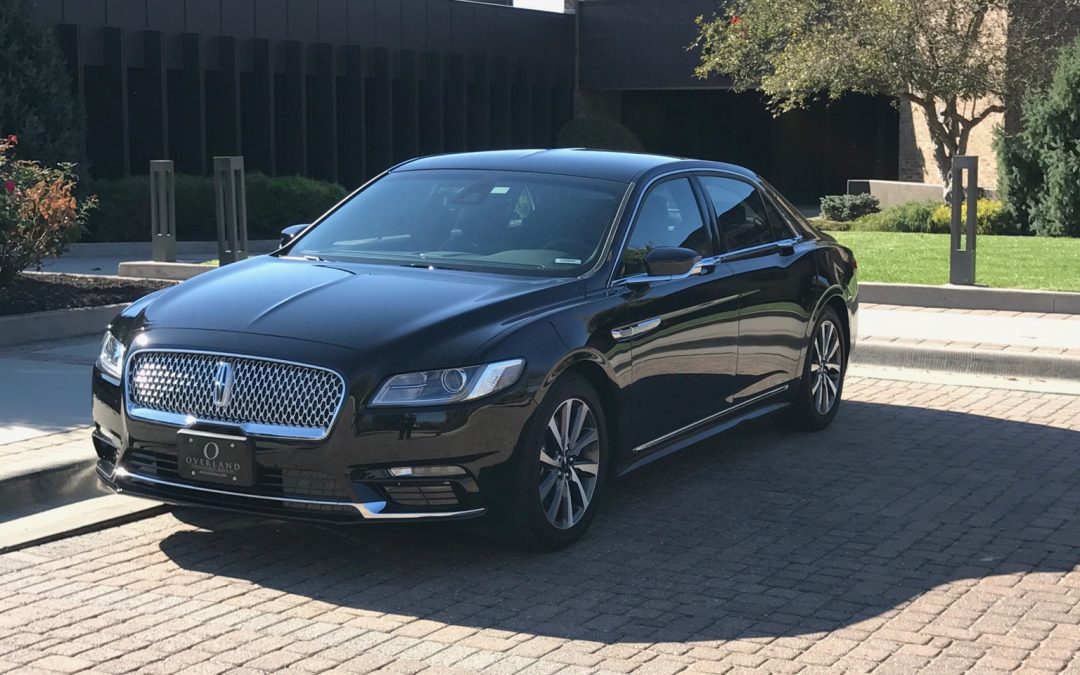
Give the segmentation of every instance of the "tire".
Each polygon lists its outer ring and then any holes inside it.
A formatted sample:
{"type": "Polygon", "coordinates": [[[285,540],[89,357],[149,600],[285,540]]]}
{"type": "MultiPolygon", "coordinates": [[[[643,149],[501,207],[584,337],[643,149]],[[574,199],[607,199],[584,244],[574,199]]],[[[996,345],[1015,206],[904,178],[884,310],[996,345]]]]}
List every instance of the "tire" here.
{"type": "Polygon", "coordinates": [[[608,429],[603,407],[595,391],[585,379],[574,374],[565,374],[557,380],[527,424],[512,458],[508,485],[492,514],[497,535],[510,544],[536,550],[558,550],[576,542],[584,534],[595,515],[606,477],[609,453],[608,429]],[[564,450],[559,438],[566,427],[572,443],[568,450],[564,450]],[[586,413],[580,427],[575,424],[582,412],[586,413]]]}
{"type": "Polygon", "coordinates": [[[789,419],[794,427],[808,431],[821,431],[831,424],[840,406],[848,357],[842,325],[838,313],[831,307],[826,307],[816,323],[808,344],[804,367],[798,390],[789,411],[789,419]],[[826,352],[824,362],[820,357],[821,349],[826,352]]]}

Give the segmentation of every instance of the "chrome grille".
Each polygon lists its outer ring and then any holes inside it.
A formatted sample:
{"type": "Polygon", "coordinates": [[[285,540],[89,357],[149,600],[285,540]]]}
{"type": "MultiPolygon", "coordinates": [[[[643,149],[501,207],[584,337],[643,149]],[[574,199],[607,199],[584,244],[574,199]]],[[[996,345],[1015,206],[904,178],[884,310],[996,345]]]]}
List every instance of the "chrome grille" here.
{"type": "Polygon", "coordinates": [[[328,433],[345,394],[345,385],[340,375],[325,369],[283,362],[236,356],[201,353],[162,351],[142,351],[132,355],[128,363],[127,378],[128,413],[134,417],[180,424],[185,424],[188,418],[239,425],[250,433],[308,438],[322,437],[328,433]],[[230,366],[233,374],[231,395],[215,400],[215,374],[224,362],[230,366]]]}

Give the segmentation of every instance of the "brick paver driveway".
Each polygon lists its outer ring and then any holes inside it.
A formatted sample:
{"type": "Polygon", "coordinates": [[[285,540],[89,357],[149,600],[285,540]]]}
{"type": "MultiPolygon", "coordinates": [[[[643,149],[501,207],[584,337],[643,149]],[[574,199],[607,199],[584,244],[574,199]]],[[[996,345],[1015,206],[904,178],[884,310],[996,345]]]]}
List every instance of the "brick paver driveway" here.
{"type": "Polygon", "coordinates": [[[762,421],[617,482],[586,540],[566,552],[536,556],[505,550],[471,526],[342,529],[182,511],[0,557],[0,664],[61,670],[221,672],[228,669],[344,671],[445,669],[545,673],[601,670],[644,673],[751,668],[762,672],[1080,670],[1080,401],[1077,397],[858,379],[849,381],[848,401],[833,428],[817,435],[792,435],[762,421]]]}

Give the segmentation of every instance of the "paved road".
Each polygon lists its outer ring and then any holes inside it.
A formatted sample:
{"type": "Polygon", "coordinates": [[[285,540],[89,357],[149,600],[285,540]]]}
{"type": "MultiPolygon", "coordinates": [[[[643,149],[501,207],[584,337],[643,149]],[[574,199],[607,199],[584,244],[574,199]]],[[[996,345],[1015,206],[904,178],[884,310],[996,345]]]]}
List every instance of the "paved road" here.
{"type": "Polygon", "coordinates": [[[468,526],[339,529],[183,511],[0,556],[0,665],[40,669],[218,673],[229,669],[366,672],[370,670],[551,673],[596,671],[654,673],[751,669],[761,672],[960,672],[967,669],[1080,672],[1080,397],[852,378],[845,406],[833,428],[817,435],[792,435],[762,421],[617,482],[586,540],[566,552],[536,556],[505,550],[468,526]]]}

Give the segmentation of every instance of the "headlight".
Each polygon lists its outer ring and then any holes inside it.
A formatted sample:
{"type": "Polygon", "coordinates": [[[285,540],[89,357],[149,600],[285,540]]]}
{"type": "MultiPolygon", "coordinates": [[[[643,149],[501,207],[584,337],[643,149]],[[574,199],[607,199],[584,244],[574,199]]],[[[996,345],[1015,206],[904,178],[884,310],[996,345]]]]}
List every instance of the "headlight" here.
{"type": "Polygon", "coordinates": [[[484,365],[395,375],[384,383],[372,401],[371,406],[412,406],[451,403],[472,400],[498,392],[514,384],[522,373],[525,363],[522,358],[484,365]]]}
{"type": "Polygon", "coordinates": [[[122,342],[113,335],[111,331],[107,331],[102,342],[100,353],[97,362],[98,368],[104,373],[117,380],[121,380],[122,374],[123,360],[125,352],[125,347],[122,342]]]}

